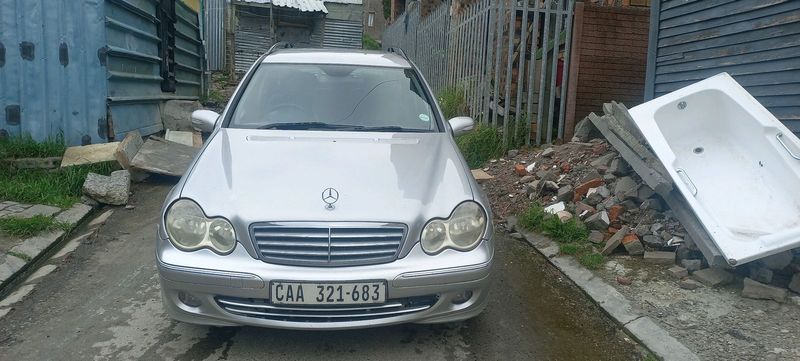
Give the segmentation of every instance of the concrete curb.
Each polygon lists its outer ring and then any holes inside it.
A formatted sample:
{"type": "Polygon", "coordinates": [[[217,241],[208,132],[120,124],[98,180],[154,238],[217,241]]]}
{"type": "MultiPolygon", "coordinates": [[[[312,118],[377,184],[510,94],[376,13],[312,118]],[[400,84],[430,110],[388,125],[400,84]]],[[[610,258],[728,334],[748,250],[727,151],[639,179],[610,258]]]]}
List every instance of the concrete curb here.
{"type": "Polygon", "coordinates": [[[630,301],[613,287],[584,267],[573,258],[568,256],[559,256],[559,247],[557,243],[544,236],[515,227],[517,222],[515,217],[508,217],[506,221],[509,229],[513,229],[523,235],[528,242],[552,264],[571,280],[591,299],[600,307],[631,336],[660,359],[667,361],[686,361],[701,360],[698,356],[687,347],[668,333],[649,317],[640,315],[634,311],[630,301]]]}
{"type": "Polygon", "coordinates": [[[78,202],[70,208],[62,211],[55,217],[57,221],[71,224],[72,228],[68,231],[59,230],[46,232],[36,236],[26,239],[21,243],[10,250],[11,254],[2,255],[5,262],[0,263],[0,267],[6,272],[7,277],[0,282],[0,300],[7,296],[10,291],[30,273],[43,264],[42,260],[46,261],[46,256],[71,235],[71,232],[77,228],[83,220],[87,218],[93,211],[93,207],[78,202]],[[17,257],[16,255],[25,255],[28,260],[17,257]]]}

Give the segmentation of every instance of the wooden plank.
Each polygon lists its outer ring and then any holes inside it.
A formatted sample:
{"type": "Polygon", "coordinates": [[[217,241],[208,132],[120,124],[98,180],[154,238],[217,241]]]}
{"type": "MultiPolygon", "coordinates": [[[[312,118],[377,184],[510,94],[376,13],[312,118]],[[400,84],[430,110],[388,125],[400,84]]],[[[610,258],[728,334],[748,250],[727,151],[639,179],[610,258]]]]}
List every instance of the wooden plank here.
{"type": "Polygon", "coordinates": [[[126,134],[125,138],[120,142],[114,154],[115,159],[119,162],[123,169],[130,169],[132,160],[138,152],[143,143],[142,137],[138,131],[134,130],[126,134]]]}
{"type": "Polygon", "coordinates": [[[114,154],[120,142],[113,142],[111,143],[106,143],[94,144],[83,146],[68,147],[63,156],[61,164],[61,168],[70,166],[115,161],[116,159],[114,154]]]}
{"type": "Polygon", "coordinates": [[[131,167],[138,170],[154,173],[172,176],[182,176],[188,168],[194,157],[198,149],[178,143],[153,139],[147,139],[131,162],[131,167]]]}

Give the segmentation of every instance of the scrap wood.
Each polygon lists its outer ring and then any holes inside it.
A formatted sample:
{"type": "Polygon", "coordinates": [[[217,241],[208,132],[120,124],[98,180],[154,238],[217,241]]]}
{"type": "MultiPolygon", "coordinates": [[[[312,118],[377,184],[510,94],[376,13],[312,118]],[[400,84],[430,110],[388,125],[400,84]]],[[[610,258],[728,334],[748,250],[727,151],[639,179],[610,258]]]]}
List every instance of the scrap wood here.
{"type": "Polygon", "coordinates": [[[107,162],[116,160],[115,156],[115,152],[120,142],[112,142],[110,143],[105,143],[93,144],[82,146],[76,146],[67,148],[62,158],[61,164],[61,168],[77,165],[89,164],[107,162]]]}
{"type": "Polygon", "coordinates": [[[188,168],[198,149],[181,144],[165,140],[159,137],[151,136],[141,147],[131,163],[131,167],[137,170],[172,176],[182,176],[188,168]]]}

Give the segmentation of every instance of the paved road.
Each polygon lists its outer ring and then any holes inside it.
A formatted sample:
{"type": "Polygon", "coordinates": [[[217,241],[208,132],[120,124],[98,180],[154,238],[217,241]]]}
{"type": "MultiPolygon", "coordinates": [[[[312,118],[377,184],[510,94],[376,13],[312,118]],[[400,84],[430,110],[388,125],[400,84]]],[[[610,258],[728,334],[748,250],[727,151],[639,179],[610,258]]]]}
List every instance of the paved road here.
{"type": "Polygon", "coordinates": [[[640,349],[625,339],[618,329],[526,244],[499,235],[498,261],[490,306],[481,316],[463,323],[431,326],[409,325],[342,332],[292,332],[247,327],[237,328],[212,328],[178,323],[167,319],[161,310],[158,279],[155,271],[153,238],[160,205],[170,185],[163,183],[137,186],[134,195],[135,210],[118,209],[95,236],[62,261],[57,271],[43,278],[31,294],[0,321],[0,360],[172,359],[177,360],[304,360],[310,359],[381,360],[625,360],[642,358],[640,349]]]}

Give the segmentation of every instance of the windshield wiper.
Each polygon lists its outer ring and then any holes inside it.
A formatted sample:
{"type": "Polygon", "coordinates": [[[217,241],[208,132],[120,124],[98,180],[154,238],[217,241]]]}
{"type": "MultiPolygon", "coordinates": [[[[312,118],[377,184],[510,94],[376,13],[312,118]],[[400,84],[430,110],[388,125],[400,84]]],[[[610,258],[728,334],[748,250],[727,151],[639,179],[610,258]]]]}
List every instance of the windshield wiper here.
{"type": "Polygon", "coordinates": [[[341,130],[361,131],[368,132],[388,132],[403,133],[401,132],[428,133],[432,131],[427,129],[422,129],[406,128],[398,126],[375,126],[371,127],[363,126],[351,126],[347,128],[342,128],[341,130]]]}
{"type": "Polygon", "coordinates": [[[346,125],[341,125],[331,124],[320,122],[296,122],[292,123],[275,123],[262,126],[258,127],[258,129],[266,129],[289,130],[297,130],[320,129],[336,129],[349,128],[352,126],[346,125]]]}

